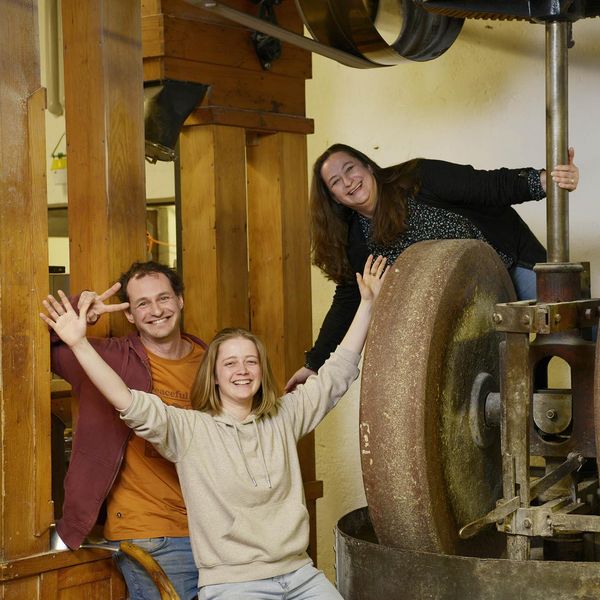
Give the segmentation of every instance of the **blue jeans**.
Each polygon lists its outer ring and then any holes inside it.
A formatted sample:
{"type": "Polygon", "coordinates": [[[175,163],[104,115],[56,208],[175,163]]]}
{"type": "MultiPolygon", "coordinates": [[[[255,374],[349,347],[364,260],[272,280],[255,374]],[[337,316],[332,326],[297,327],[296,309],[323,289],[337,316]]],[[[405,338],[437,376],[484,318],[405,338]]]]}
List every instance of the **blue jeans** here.
{"type": "MultiPolygon", "coordinates": [[[[156,538],[124,540],[139,546],[152,555],[165,572],[182,600],[191,600],[197,596],[198,571],[193,558],[189,537],[161,537],[156,538]]],[[[160,594],[155,584],[142,566],[133,559],[119,551],[114,555],[116,563],[126,582],[130,600],[160,600],[160,594]]]]}
{"type": "Polygon", "coordinates": [[[283,575],[265,579],[234,583],[229,583],[203,586],[199,592],[198,600],[344,600],[340,594],[325,576],[323,572],[315,568],[311,563],[297,570],[283,575]]]}
{"type": "Polygon", "coordinates": [[[518,301],[519,300],[527,300],[536,299],[537,295],[536,284],[536,275],[533,270],[525,267],[517,266],[510,269],[509,273],[516,291],[518,301]]]}

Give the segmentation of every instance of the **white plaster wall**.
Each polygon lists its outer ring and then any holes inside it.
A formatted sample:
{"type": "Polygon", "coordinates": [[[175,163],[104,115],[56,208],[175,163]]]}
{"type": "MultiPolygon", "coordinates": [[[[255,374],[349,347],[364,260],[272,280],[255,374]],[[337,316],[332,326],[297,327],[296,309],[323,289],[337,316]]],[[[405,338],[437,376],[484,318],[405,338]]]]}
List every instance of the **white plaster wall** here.
{"type": "MultiPolygon", "coordinates": [[[[315,119],[315,134],[309,137],[309,163],[331,144],[339,140],[363,150],[383,166],[419,156],[472,164],[479,168],[534,166],[542,168],[545,160],[544,26],[525,23],[469,21],[460,36],[444,57],[425,63],[406,63],[394,67],[369,70],[354,70],[315,55],[313,59],[313,78],[307,89],[307,115],[315,119]]],[[[590,19],[574,24],[575,47],[570,52],[570,143],[576,147],[576,160],[582,172],[582,180],[577,192],[571,195],[570,226],[571,260],[592,260],[592,293],[600,294],[600,209],[598,199],[600,185],[599,150],[600,128],[600,19],[590,19]]],[[[318,502],[319,564],[330,577],[334,577],[333,530],[338,519],[347,512],[366,503],[362,487],[357,428],[359,387],[356,383],[341,404],[319,427],[316,435],[318,476],[325,482],[325,497],[318,502]]],[[[333,288],[318,271],[313,270],[313,318],[315,335],[328,308],[333,288]]],[[[518,207],[520,212],[541,241],[545,242],[545,202],[518,207]]]]}

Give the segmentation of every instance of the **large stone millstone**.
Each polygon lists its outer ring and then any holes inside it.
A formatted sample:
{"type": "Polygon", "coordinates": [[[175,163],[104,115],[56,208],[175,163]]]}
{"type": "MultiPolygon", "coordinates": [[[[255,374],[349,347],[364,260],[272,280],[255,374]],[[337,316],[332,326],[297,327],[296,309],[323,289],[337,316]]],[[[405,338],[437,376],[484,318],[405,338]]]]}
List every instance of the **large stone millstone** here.
{"type": "Polygon", "coordinates": [[[495,303],[514,301],[514,289],[506,268],[490,245],[474,240],[423,241],[410,247],[390,268],[376,306],[366,346],[362,377],[360,431],[363,476],[371,520],[379,541],[387,546],[423,551],[470,556],[498,556],[503,546],[503,538],[491,527],[471,540],[459,540],[458,533],[460,527],[486,514],[501,495],[500,429],[485,431],[485,444],[476,444],[468,422],[473,384],[478,373],[489,373],[497,387],[499,340],[492,319],[495,303]]]}

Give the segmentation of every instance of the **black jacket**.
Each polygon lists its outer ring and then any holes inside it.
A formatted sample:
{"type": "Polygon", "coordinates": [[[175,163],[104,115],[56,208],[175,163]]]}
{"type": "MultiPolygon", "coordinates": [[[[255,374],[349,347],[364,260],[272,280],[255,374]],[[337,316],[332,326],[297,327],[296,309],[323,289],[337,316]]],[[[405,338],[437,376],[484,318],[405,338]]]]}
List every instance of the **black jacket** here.
{"type": "MultiPolygon", "coordinates": [[[[459,165],[443,161],[422,159],[419,164],[420,188],[414,200],[445,209],[467,217],[482,233],[490,244],[513,259],[514,264],[530,268],[536,263],[546,261],[546,250],[511,205],[539,199],[532,197],[528,177],[532,168],[518,169],[477,170],[468,165],[459,165]]],[[[312,349],[307,352],[305,365],[312,370],[318,370],[346,333],[360,302],[360,295],[357,283],[353,281],[337,285],[331,306],[322,324],[319,335],[312,349]]],[[[363,235],[357,214],[353,213],[349,223],[347,255],[353,272],[362,273],[369,251],[363,235]]]]}

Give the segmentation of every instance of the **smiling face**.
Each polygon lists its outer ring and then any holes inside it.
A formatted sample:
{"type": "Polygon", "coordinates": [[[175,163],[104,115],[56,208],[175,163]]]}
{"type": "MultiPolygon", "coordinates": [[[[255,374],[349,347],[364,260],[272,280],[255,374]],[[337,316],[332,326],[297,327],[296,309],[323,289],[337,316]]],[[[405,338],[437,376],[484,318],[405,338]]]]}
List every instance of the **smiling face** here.
{"type": "Polygon", "coordinates": [[[377,200],[377,186],[372,171],[359,160],[345,152],[341,151],[331,154],[323,164],[320,173],[323,181],[336,201],[352,209],[369,218],[373,216],[377,200]]]}
{"type": "Polygon", "coordinates": [[[215,382],[218,386],[221,405],[225,411],[242,419],[251,412],[254,397],[260,388],[262,380],[262,372],[258,352],[254,342],[243,337],[236,337],[222,342],[219,347],[215,364],[215,382]]]}
{"type": "Polygon", "coordinates": [[[181,313],[183,306],[183,298],[175,294],[168,278],[162,273],[150,273],[139,277],[134,277],[127,283],[127,290],[130,306],[125,314],[129,322],[135,325],[145,346],[149,346],[177,340],[180,336],[181,313]]]}

